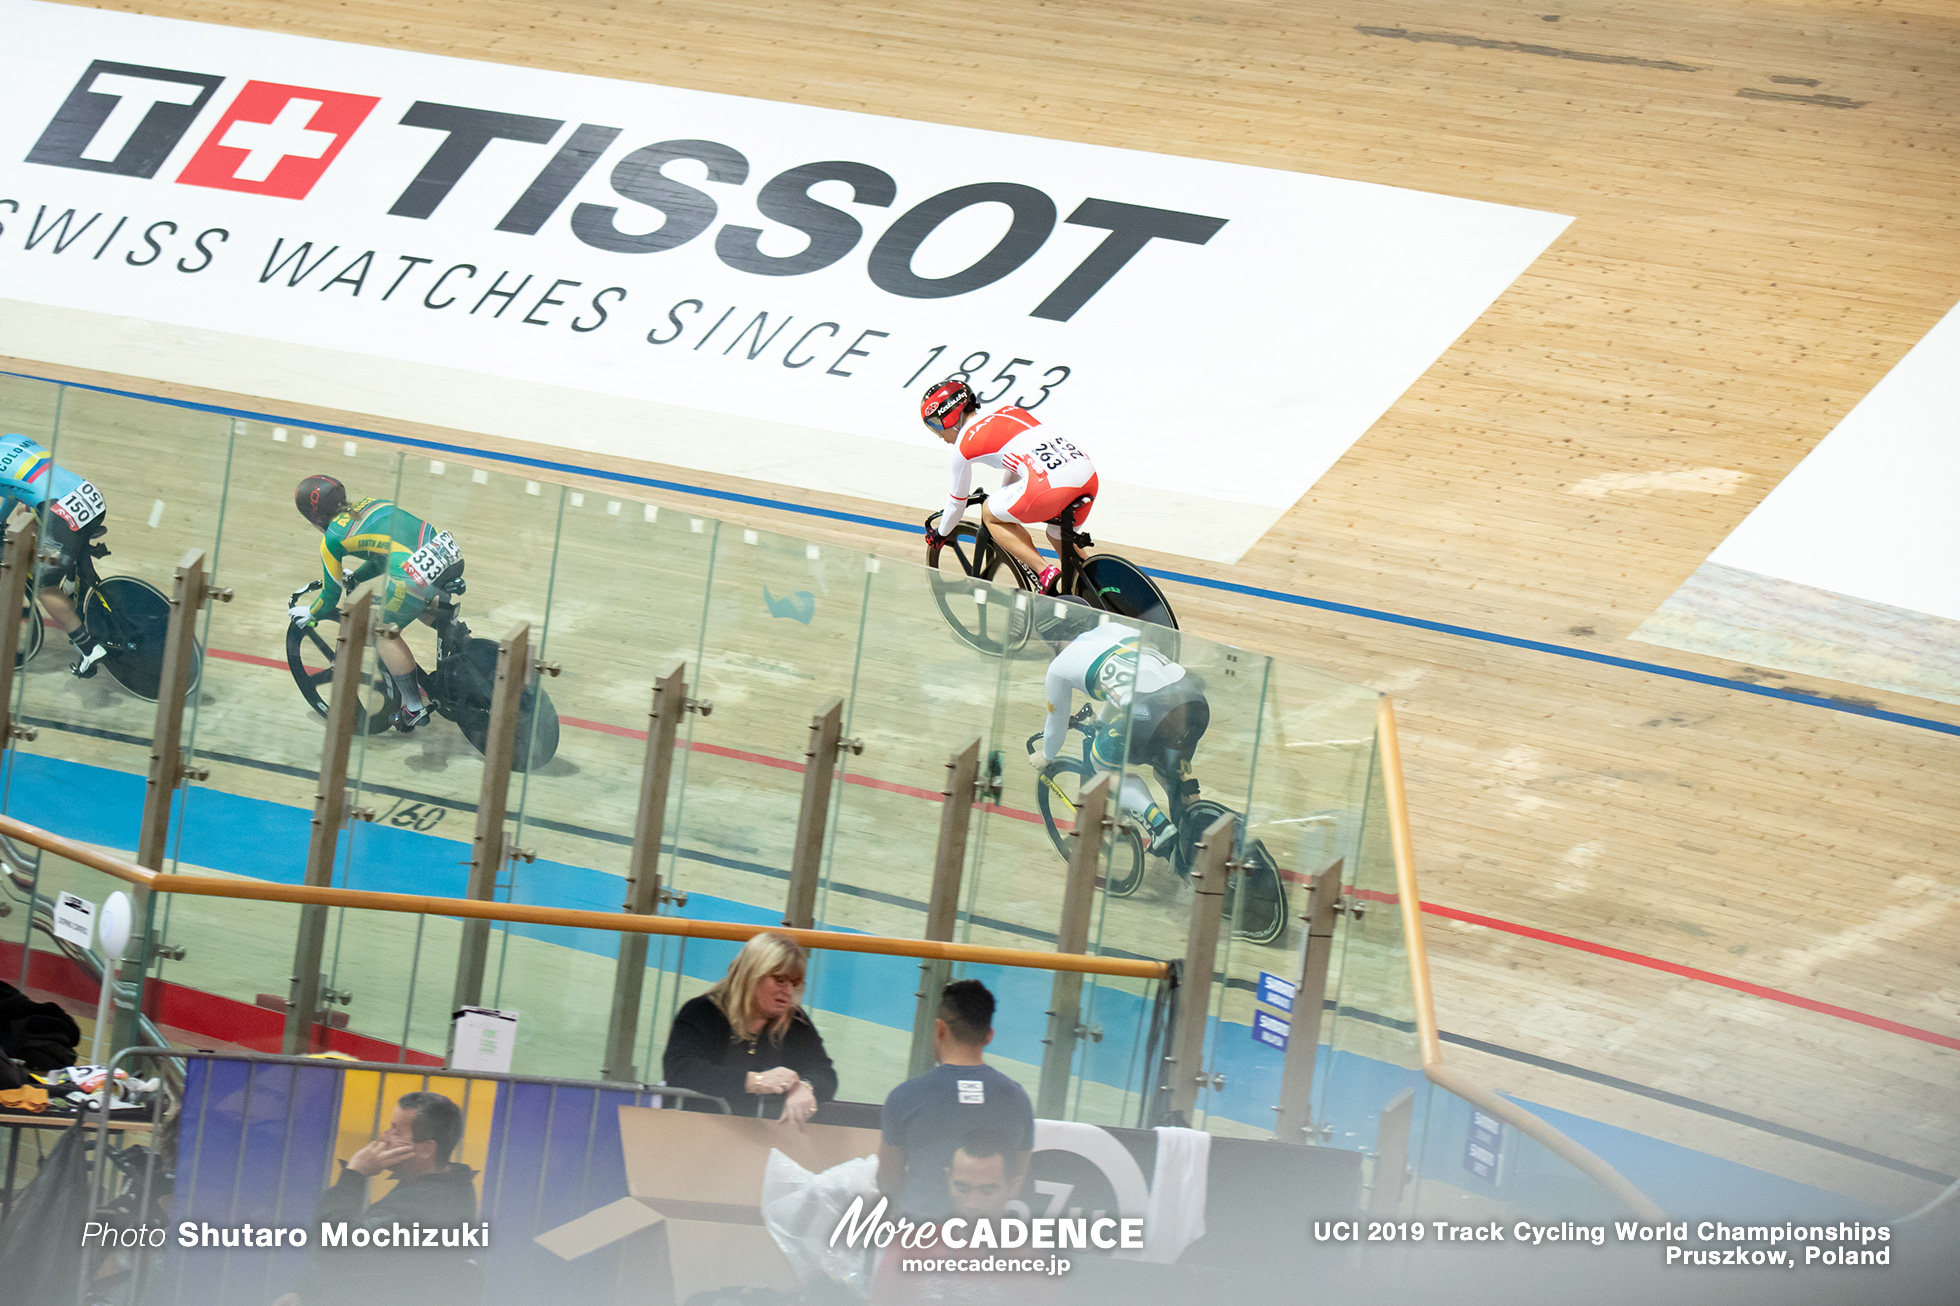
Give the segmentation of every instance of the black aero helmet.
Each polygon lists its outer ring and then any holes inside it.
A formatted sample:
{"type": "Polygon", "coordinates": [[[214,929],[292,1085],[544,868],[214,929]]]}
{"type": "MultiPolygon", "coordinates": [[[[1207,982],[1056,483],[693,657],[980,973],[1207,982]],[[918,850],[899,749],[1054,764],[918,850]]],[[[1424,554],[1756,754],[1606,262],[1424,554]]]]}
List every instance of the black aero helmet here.
{"type": "Polygon", "coordinates": [[[979,400],[971,387],[963,381],[949,380],[938,383],[930,388],[921,401],[921,417],[929,429],[940,432],[957,429],[967,416],[979,408],[979,400]]]}
{"type": "Polygon", "coordinates": [[[344,484],[329,476],[317,475],[308,477],[301,481],[296,489],[295,502],[300,514],[317,528],[324,530],[332,519],[346,509],[348,502],[344,484]]]}

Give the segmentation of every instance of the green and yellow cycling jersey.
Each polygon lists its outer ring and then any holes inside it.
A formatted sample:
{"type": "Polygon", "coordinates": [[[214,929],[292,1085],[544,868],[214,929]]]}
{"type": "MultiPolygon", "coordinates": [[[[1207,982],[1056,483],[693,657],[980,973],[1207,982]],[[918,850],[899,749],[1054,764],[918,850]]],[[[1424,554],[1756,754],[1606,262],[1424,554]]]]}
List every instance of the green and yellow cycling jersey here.
{"type": "Polygon", "coordinates": [[[370,497],[359,500],[330,521],[322,536],[323,588],[310,607],[315,620],[338,607],[343,590],[372,580],[383,579],[382,618],[399,625],[415,619],[435,594],[435,583],[445,570],[463,559],[453,538],[389,501],[370,497]]]}

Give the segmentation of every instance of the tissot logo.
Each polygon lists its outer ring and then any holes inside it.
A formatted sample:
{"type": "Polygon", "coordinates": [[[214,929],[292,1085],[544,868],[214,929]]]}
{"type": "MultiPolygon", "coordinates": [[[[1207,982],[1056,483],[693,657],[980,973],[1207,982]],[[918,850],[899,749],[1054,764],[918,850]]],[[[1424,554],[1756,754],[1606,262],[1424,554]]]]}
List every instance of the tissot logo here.
{"type": "MultiPolygon", "coordinates": [[[[380,98],[258,81],[248,81],[177,178],[181,183],[298,199],[304,198],[380,98]]],[[[27,161],[151,179],[182,139],[224,78],[220,75],[99,61],[91,64],[29,154],[27,161]]]]}
{"type": "Polygon", "coordinates": [[[40,0],[0,0],[0,353],[127,370],[126,320],[159,324],[157,366],[183,364],[218,388],[345,408],[356,394],[377,415],[734,477],[765,476],[813,494],[866,492],[927,510],[944,502],[944,447],[918,435],[918,394],[948,377],[970,382],[985,404],[1016,403],[1098,462],[1109,503],[1099,535],[1223,562],[1237,559],[1443,352],[1568,223],[1560,216],[1340,179],[539,69],[526,69],[40,0]],[[102,315],[102,329],[77,333],[75,312],[102,315]],[[252,347],[209,348],[210,332],[252,347]]]}
{"type": "Polygon", "coordinates": [[[375,97],[264,82],[248,82],[176,180],[184,183],[302,200],[379,100],[375,97]]]}
{"type": "Polygon", "coordinates": [[[89,66],[28,155],[29,162],[144,178],[152,178],[223,80],[221,76],[97,60],[89,66]]]}

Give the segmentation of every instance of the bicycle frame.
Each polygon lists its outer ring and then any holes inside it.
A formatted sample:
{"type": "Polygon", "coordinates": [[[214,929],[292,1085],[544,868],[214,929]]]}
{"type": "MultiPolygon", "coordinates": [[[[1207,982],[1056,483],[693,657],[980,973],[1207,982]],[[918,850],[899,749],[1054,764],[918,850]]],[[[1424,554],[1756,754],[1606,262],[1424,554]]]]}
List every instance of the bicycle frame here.
{"type": "MultiPolygon", "coordinates": [[[[1181,787],[1154,764],[1146,767],[1165,795],[1164,810],[1173,823],[1181,827],[1187,814],[1187,800],[1180,791],[1181,787]]],[[[1072,719],[1070,729],[1082,735],[1082,760],[1085,765],[1098,770],[1092,756],[1093,734],[1088,727],[1072,719]]],[[[1050,774],[1044,772],[1039,778],[1068,812],[1072,822],[1075,805],[1050,774]]],[[[1130,826],[1140,834],[1145,834],[1137,817],[1123,810],[1118,800],[1118,820],[1130,826]]],[[[1139,774],[1138,768],[1126,768],[1125,774],[1139,774]]]]}
{"type": "MultiPolygon", "coordinates": [[[[1076,529],[1074,523],[1075,505],[1072,504],[1062,519],[1052,524],[1060,528],[1062,539],[1058,542],[1051,539],[1046,542],[1055,545],[1061,571],[1056,591],[1062,594],[1074,594],[1085,557],[1083,549],[1094,545],[1092,538],[1076,529]]],[[[1032,590],[1038,589],[1038,577],[1016,559],[994,539],[984,509],[988,496],[983,489],[968,496],[967,506],[981,509],[974,522],[976,532],[975,551],[977,557],[982,546],[995,550],[1020,579],[1023,587],[1032,590]]],[[[957,540],[949,537],[946,545],[954,550],[966,575],[976,575],[976,562],[961,550],[957,540]]]]}

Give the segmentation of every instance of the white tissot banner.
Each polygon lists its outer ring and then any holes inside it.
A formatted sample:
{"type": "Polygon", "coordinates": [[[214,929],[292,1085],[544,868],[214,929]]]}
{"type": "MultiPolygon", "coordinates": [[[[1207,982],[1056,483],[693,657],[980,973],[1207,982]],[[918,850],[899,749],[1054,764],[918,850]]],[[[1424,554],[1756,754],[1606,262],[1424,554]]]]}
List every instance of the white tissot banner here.
{"type": "Polygon", "coordinates": [[[1093,454],[1102,476],[1097,533],[1194,556],[1234,559],[1313,483],[1559,234],[1566,217],[1338,179],[22,0],[0,1],[0,353],[348,409],[925,509],[943,495],[945,453],[918,425],[915,398],[931,380],[962,372],[989,400],[1019,401],[1093,454]]]}

